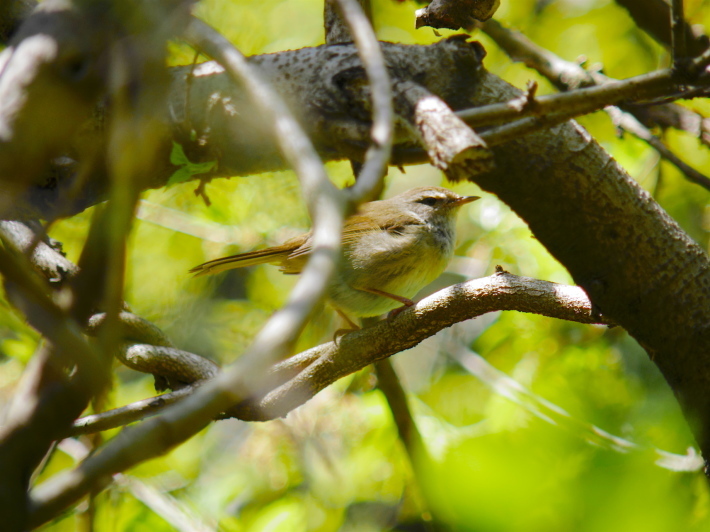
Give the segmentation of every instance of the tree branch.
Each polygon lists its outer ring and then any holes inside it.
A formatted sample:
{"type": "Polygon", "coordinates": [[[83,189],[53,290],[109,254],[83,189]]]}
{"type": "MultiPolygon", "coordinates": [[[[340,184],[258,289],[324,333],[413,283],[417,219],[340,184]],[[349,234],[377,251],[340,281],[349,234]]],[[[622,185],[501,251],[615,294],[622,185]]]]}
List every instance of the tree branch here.
{"type": "MultiPolygon", "coordinates": [[[[43,283],[33,270],[26,258],[14,248],[11,238],[18,236],[18,232],[7,233],[0,230],[0,269],[8,299],[23,312],[27,319],[49,342],[39,348],[24,373],[13,402],[0,429],[0,469],[4,472],[0,479],[0,507],[4,516],[4,525],[10,530],[27,530],[27,492],[32,471],[37,467],[52,444],[84,409],[90,398],[100,391],[106,383],[106,373],[94,349],[82,335],[80,326],[67,311],[52,300],[48,283],[43,283]]],[[[44,252],[41,259],[47,259],[44,252]]]]}
{"type": "Polygon", "coordinates": [[[485,141],[459,118],[441,99],[417,83],[411,81],[396,83],[395,89],[400,111],[406,110],[404,117],[418,134],[422,144],[426,148],[431,164],[444,172],[450,181],[459,181],[468,175],[489,172],[493,165],[493,155],[485,141]]]}
{"type": "MultiPolygon", "coordinates": [[[[336,2],[339,10],[344,17],[348,29],[353,38],[368,78],[372,109],[372,123],[371,138],[372,142],[364,156],[364,163],[357,176],[357,181],[349,190],[351,200],[357,203],[374,200],[381,188],[381,181],[386,173],[392,149],[394,113],[393,109],[391,84],[384,57],[367,14],[356,0],[332,0],[336,2]]],[[[331,0],[325,1],[327,7],[331,0]]],[[[326,43],[330,44],[326,34],[326,43]]]]}
{"type": "Polygon", "coordinates": [[[576,419],[558,405],[549,402],[493,366],[482,357],[454,339],[446,344],[446,352],[469,373],[477,378],[494,392],[511,401],[539,419],[568,431],[592,444],[618,453],[641,452],[646,453],[648,457],[655,465],[671,471],[685,471],[690,472],[699,471],[703,466],[703,460],[693,448],[689,449],[687,455],[674,454],[657,448],[645,448],[633,442],[610,433],[595,425],[576,419]]]}
{"type": "Polygon", "coordinates": [[[671,8],[670,18],[671,30],[671,46],[673,69],[677,72],[681,74],[688,59],[686,38],[687,24],[685,20],[684,13],[683,0],[671,0],[670,8],[671,8]]]}
{"type": "Polygon", "coordinates": [[[606,110],[615,125],[621,129],[630,133],[642,140],[646,142],[656,150],[662,158],[670,162],[678,168],[688,180],[697,184],[710,191],[710,178],[701,173],[683,161],[656,136],[651,133],[633,114],[623,111],[617,107],[611,107],[606,110]]]}
{"type": "MultiPolygon", "coordinates": [[[[535,69],[561,90],[590,84],[595,86],[537,99],[529,106],[529,113],[541,113],[544,118],[538,120],[545,125],[554,125],[574,116],[613,105],[621,105],[637,98],[653,98],[652,91],[664,85],[666,89],[675,83],[676,68],[659,71],[622,81],[612,80],[598,73],[587,72],[578,65],[564,60],[534,44],[521,34],[505,28],[494,20],[482,25],[483,30],[489,35],[515,60],[523,60],[527,66],[535,69]]],[[[626,105],[627,113],[617,109],[607,109],[617,126],[625,129],[656,149],[662,157],[676,166],[688,180],[710,190],[710,179],[684,162],[647,129],[641,122],[629,114],[637,114],[639,107],[626,105]]],[[[492,145],[514,137],[535,127],[533,120],[522,121],[518,124],[510,124],[488,133],[491,137],[483,136],[492,145]]],[[[486,119],[490,116],[514,113],[516,107],[511,105],[508,109],[473,109],[463,117],[468,121],[486,119]]],[[[684,71],[695,70],[704,59],[698,57],[693,61],[685,61],[684,71]]],[[[661,112],[655,120],[662,120],[668,114],[661,112]]],[[[678,107],[675,103],[664,107],[678,107]]]]}
{"type": "MultiPolygon", "coordinates": [[[[489,312],[511,310],[534,313],[581,323],[611,323],[603,317],[594,316],[591,304],[582,290],[577,287],[561,285],[500,272],[492,276],[449,287],[422,300],[416,306],[371,327],[345,335],[337,342],[330,342],[303,352],[275,365],[268,371],[271,388],[261,399],[250,399],[228,410],[229,416],[247,420],[264,420],[282,416],[312,397],[326,386],[347,375],[417,344],[441,330],[454,324],[489,312]]],[[[161,405],[151,402],[164,398],[171,402],[186,395],[182,390],[177,395],[167,394],[112,411],[78,420],[74,427],[79,434],[119,426],[128,420],[133,421],[141,419],[141,412],[152,416],[161,405]]]]}
{"type": "MultiPolygon", "coordinates": [[[[342,5],[336,0],[324,0],[324,17],[325,41],[327,45],[354,43],[353,36],[342,9],[342,5]]],[[[372,24],[372,9],[370,0],[356,0],[367,20],[372,24]]]]}
{"type": "MultiPolygon", "coordinates": [[[[625,8],[638,26],[651,35],[654,39],[667,48],[671,48],[672,44],[671,21],[670,4],[664,0],[616,0],[616,3],[625,8]]],[[[705,51],[710,43],[706,35],[696,32],[684,19],[682,25],[689,57],[694,57],[705,51]]]]}
{"type": "MultiPolygon", "coordinates": [[[[171,71],[172,81],[170,96],[162,114],[167,135],[158,151],[163,154],[162,164],[149,172],[152,180],[146,187],[162,187],[177,169],[168,160],[173,141],[180,144],[191,161],[216,163],[208,173],[192,177],[205,183],[210,177],[246,175],[285,168],[284,158],[274,146],[273,132],[264,124],[258,107],[253,105],[241,87],[230,82],[227,75],[219,65],[209,62],[194,67],[177,67],[171,71]]],[[[289,103],[321,156],[328,160],[341,159],[362,160],[371,140],[370,103],[362,64],[353,45],[340,45],[297,50],[254,57],[249,60],[289,103]],[[318,76],[314,76],[311,69],[297,67],[306,63],[319,65],[318,76]]],[[[470,96],[475,89],[480,68],[481,48],[454,38],[426,47],[380,44],[394,83],[415,81],[455,110],[470,108],[474,104],[470,96]]],[[[72,164],[57,169],[50,186],[32,187],[22,204],[49,215],[73,213],[105,198],[105,190],[99,177],[81,187],[82,196],[68,203],[67,192],[77,178],[72,164]]],[[[417,135],[408,127],[397,127],[395,133],[391,164],[399,165],[423,162],[427,158],[417,135]]],[[[639,84],[621,98],[657,97],[675,93],[675,85],[668,70],[632,80],[639,84]]],[[[8,154],[23,153],[17,146],[32,143],[19,135],[8,147],[8,154]]],[[[26,213],[15,204],[5,205],[5,217],[19,217],[26,213]]],[[[398,117],[408,116],[405,109],[394,109],[398,117]]],[[[535,121],[532,127],[541,127],[541,122],[535,121]]],[[[15,156],[9,163],[18,165],[15,156]]],[[[697,83],[708,82],[702,77],[697,83]]],[[[31,142],[42,142],[41,137],[31,142]]]]}
{"type": "Polygon", "coordinates": [[[416,11],[416,17],[415,28],[427,26],[435,28],[446,28],[454,30],[461,28],[468,29],[472,28],[476,21],[484,21],[490,19],[499,7],[500,0],[433,0],[429,5],[416,11]]]}
{"type": "Polygon", "coordinates": [[[377,375],[377,386],[385,396],[401,441],[402,441],[411,464],[416,464],[421,457],[421,453],[426,452],[426,447],[408,404],[406,393],[390,359],[388,358],[375,363],[374,367],[377,375]]]}
{"type": "Polygon", "coordinates": [[[296,377],[252,405],[242,404],[235,411],[241,420],[263,420],[282,416],[340,378],[371,364],[414,346],[435,333],[458,322],[498,310],[515,310],[540,314],[585,323],[599,323],[599,318],[595,318],[589,301],[581,289],[522,277],[501,272],[492,276],[449,287],[426,298],[392,319],[381,322],[375,326],[345,335],[337,344],[332,342],[304,352],[299,356],[316,360],[296,377]]]}

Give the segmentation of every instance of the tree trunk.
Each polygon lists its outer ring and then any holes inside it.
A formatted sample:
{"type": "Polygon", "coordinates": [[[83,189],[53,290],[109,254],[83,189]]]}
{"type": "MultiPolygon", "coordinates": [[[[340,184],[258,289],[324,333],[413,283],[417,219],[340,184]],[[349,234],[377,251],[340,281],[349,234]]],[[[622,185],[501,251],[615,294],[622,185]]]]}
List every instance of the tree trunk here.
{"type": "MultiPolygon", "coordinates": [[[[671,386],[689,422],[706,460],[710,455],[710,327],[710,262],[706,253],[580,126],[573,122],[543,132],[532,134],[494,149],[497,170],[474,179],[483,188],[495,194],[527,222],[536,238],[566,267],[578,284],[584,288],[599,311],[624,327],[645,349],[671,386]]],[[[507,99],[519,92],[495,76],[486,74],[475,96],[478,104],[507,99]]]]}

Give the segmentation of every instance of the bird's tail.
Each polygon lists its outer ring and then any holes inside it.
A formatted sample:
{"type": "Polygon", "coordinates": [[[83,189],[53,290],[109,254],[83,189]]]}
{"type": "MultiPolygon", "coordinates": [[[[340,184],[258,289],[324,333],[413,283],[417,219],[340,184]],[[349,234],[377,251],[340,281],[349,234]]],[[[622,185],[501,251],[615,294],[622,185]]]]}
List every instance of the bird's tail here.
{"type": "Polygon", "coordinates": [[[281,246],[277,246],[261,250],[239,254],[208,261],[189,270],[196,277],[213,274],[232,269],[268,263],[275,264],[279,264],[290,254],[290,250],[281,246]]]}

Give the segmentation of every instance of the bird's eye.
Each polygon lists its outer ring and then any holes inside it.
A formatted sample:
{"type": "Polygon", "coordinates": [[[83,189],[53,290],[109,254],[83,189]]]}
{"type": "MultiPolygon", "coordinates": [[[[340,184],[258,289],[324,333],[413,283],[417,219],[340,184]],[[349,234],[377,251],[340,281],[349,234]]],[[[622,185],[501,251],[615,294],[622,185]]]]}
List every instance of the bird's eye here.
{"type": "Polygon", "coordinates": [[[426,197],[417,201],[420,203],[429,206],[434,206],[438,201],[438,199],[433,197],[426,197]]]}

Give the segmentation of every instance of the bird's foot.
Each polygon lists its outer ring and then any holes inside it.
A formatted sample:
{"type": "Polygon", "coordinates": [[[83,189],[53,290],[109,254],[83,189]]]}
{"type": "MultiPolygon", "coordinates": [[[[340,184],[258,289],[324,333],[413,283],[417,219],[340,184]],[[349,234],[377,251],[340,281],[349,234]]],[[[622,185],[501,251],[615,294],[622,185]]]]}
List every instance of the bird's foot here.
{"type": "Polygon", "coordinates": [[[395,317],[403,311],[408,308],[412,307],[415,303],[412,301],[407,299],[406,301],[401,301],[405,304],[402,305],[404,306],[398,307],[390,311],[387,315],[387,320],[393,319],[395,317]]]}
{"type": "Polygon", "coordinates": [[[360,328],[359,327],[354,329],[350,328],[344,328],[336,330],[333,336],[333,341],[336,345],[338,344],[341,337],[349,333],[354,332],[360,330],[360,328]]]}
{"type": "Polygon", "coordinates": [[[336,330],[333,337],[333,342],[337,344],[340,337],[348,333],[356,331],[361,329],[361,327],[347,316],[344,312],[337,308],[335,308],[336,311],[347,324],[349,328],[344,328],[336,330]]]}

